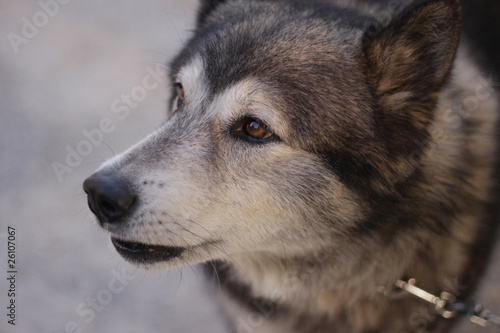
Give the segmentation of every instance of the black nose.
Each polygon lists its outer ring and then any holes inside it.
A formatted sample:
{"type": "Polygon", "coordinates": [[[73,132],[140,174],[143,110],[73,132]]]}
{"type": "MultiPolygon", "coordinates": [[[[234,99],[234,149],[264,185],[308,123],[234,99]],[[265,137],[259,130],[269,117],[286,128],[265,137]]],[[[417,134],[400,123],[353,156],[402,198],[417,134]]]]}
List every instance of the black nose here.
{"type": "Polygon", "coordinates": [[[97,217],[101,223],[105,222],[112,223],[118,222],[122,218],[126,216],[131,210],[134,204],[136,197],[129,183],[122,178],[114,176],[108,173],[103,173],[97,172],[84,181],[83,188],[88,196],[88,203],[91,210],[97,217]]]}

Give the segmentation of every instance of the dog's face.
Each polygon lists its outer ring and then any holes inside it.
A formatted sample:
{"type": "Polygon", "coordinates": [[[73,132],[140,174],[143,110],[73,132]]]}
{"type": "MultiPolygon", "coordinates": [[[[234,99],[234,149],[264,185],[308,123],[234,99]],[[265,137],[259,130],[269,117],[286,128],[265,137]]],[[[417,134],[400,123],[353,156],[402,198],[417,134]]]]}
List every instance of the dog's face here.
{"type": "MultiPolygon", "coordinates": [[[[390,71],[411,69],[395,68],[379,59],[386,51],[391,47],[407,54],[413,46],[398,44],[398,36],[405,32],[400,23],[367,46],[363,44],[362,20],[349,11],[279,2],[245,2],[237,4],[220,2],[201,10],[196,34],[172,65],[171,75],[173,91],[172,106],[167,120],[158,130],[124,153],[105,163],[83,186],[89,197],[89,204],[103,228],[110,232],[117,251],[134,264],[144,267],[166,268],[218,259],[227,259],[255,252],[293,256],[320,247],[345,246],[374,211],[374,205],[367,202],[367,193],[376,197],[388,196],[400,178],[393,172],[404,164],[408,143],[402,144],[400,136],[387,134],[384,125],[394,123],[376,114],[388,103],[394,104],[394,109],[403,109],[416,95],[433,92],[412,86],[412,90],[400,91],[385,80],[390,71]],[[376,41],[387,43],[382,51],[376,41]]],[[[418,123],[409,115],[399,124],[412,133],[420,133],[428,115],[418,113],[418,123]]],[[[445,77],[432,68],[420,75],[412,73],[417,79],[424,76],[438,89],[445,77]]],[[[446,52],[453,54],[456,40],[446,42],[446,52]]],[[[450,66],[452,60],[444,57],[437,67],[450,66]]],[[[420,110],[424,106],[414,103],[413,109],[420,110]]],[[[428,98],[422,103],[436,103],[428,98]]]]}

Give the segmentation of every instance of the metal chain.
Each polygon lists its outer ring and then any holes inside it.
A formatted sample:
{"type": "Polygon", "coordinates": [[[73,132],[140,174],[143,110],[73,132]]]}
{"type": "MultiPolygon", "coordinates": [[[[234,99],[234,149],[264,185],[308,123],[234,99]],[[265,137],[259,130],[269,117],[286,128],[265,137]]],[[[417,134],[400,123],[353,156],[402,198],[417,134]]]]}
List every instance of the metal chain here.
{"type": "Polygon", "coordinates": [[[416,287],[416,280],[412,278],[407,281],[397,280],[395,284],[399,288],[417,297],[434,305],[436,312],[444,318],[454,318],[458,316],[468,316],[471,322],[483,327],[491,327],[500,329],[500,317],[492,314],[491,312],[487,310],[480,304],[474,301],[468,302],[457,302],[454,296],[447,292],[442,292],[440,296],[436,296],[420,288],[416,287]]]}

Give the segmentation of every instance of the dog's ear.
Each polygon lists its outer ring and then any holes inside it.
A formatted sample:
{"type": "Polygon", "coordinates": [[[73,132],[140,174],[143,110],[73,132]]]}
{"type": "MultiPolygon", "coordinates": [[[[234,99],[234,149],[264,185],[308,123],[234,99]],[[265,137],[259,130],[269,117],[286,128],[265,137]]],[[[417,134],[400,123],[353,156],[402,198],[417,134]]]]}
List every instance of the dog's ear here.
{"type": "Polygon", "coordinates": [[[200,2],[200,6],[198,11],[197,20],[197,27],[201,27],[205,22],[206,19],[215,8],[219,5],[227,1],[225,0],[201,0],[200,2]]]}
{"type": "Polygon", "coordinates": [[[417,151],[423,147],[427,137],[428,124],[432,121],[440,90],[445,84],[450,72],[459,40],[461,25],[461,8],[458,0],[418,0],[398,15],[384,28],[372,36],[370,28],[365,32],[363,50],[367,66],[367,75],[374,92],[377,106],[376,119],[383,129],[381,134],[388,144],[390,149],[408,153],[417,151]]]}

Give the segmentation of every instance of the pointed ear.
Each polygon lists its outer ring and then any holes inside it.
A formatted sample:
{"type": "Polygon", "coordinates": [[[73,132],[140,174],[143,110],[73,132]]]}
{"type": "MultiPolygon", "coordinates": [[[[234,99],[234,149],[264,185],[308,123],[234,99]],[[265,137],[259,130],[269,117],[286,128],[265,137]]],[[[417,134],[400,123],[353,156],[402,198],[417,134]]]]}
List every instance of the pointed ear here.
{"type": "Polygon", "coordinates": [[[205,22],[206,19],[215,8],[219,5],[227,1],[225,0],[201,0],[200,2],[200,6],[198,11],[197,20],[197,26],[198,28],[202,26],[205,22]]]}
{"type": "Polygon", "coordinates": [[[427,126],[433,117],[439,94],[445,84],[450,72],[459,40],[461,25],[461,9],[459,0],[417,0],[391,21],[389,25],[365,43],[362,53],[366,61],[368,80],[373,89],[378,109],[376,116],[377,120],[385,129],[383,135],[390,145],[394,145],[414,151],[416,149],[408,140],[424,141],[427,136],[427,126]]]}

